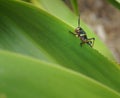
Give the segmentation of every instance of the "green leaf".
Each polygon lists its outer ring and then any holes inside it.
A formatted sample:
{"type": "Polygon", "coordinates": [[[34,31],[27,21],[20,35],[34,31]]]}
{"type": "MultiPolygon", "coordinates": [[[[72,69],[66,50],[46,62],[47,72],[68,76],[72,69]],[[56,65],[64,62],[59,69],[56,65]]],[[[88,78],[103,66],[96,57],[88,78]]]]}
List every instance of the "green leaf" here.
{"type": "MultiPolygon", "coordinates": [[[[78,16],[77,16],[71,12],[71,10],[60,0],[51,0],[53,1],[49,0],[31,0],[32,3],[38,6],[39,6],[40,3],[40,9],[42,4],[42,9],[43,9],[53,15],[66,23],[75,29],[77,26],[78,16]]],[[[86,32],[89,38],[94,37],[95,37],[96,40],[95,41],[94,49],[95,49],[97,50],[105,56],[112,60],[114,60],[114,58],[110,51],[106,46],[93,32],[94,31],[91,31],[81,20],[81,26],[86,32]]]]}
{"type": "Polygon", "coordinates": [[[79,15],[79,11],[78,4],[77,0],[70,0],[72,7],[73,10],[76,15],[79,15]]]}
{"type": "Polygon", "coordinates": [[[59,65],[50,64],[43,62],[39,60],[36,60],[32,58],[26,57],[21,56],[21,55],[9,53],[10,52],[0,51],[0,98],[82,98],[120,98],[120,95],[112,90],[88,78],[82,75],[72,71],[59,66],[59,65]]]}
{"type": "MultiPolygon", "coordinates": [[[[82,47],[79,46],[80,40],[69,33],[68,32],[69,30],[73,31],[73,28],[65,22],[64,22],[57,18],[51,15],[45,11],[30,4],[23,2],[14,1],[10,0],[0,0],[0,24],[0,49],[3,50],[7,50],[13,52],[19,53],[23,55],[26,55],[49,62],[55,63],[80,73],[97,81],[104,85],[105,85],[114,90],[114,92],[120,92],[120,79],[115,77],[120,77],[120,69],[118,65],[114,64],[95,50],[87,45],[86,44],[82,47]]],[[[9,62],[5,62],[6,60],[4,62],[9,64],[9,62]]],[[[1,63],[0,61],[0,65],[4,65],[1,63]]],[[[21,60],[21,65],[23,64],[21,60]]],[[[15,63],[14,67],[17,64],[15,63]]],[[[17,62],[15,58],[15,62],[17,62]]],[[[31,68],[32,69],[27,69],[29,70],[33,69],[31,68]]]]}
{"type": "Polygon", "coordinates": [[[118,0],[108,0],[109,2],[117,8],[120,9],[120,1],[118,0]]]}

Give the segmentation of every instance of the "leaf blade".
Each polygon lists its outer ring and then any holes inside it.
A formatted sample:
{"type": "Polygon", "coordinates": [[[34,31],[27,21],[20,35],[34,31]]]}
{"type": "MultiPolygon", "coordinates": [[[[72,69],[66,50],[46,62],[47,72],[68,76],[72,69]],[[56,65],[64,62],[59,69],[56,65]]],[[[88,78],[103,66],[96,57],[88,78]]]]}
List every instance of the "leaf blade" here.
{"type": "Polygon", "coordinates": [[[0,78],[1,76],[0,85],[1,89],[0,90],[0,96],[4,95],[5,97],[14,98],[34,98],[32,97],[38,98],[42,97],[43,98],[54,98],[52,97],[59,98],[77,98],[81,97],[88,98],[86,97],[97,98],[107,98],[105,97],[112,98],[119,98],[120,96],[120,95],[111,90],[110,89],[103,86],[96,82],[86,78],[86,77],[83,76],[61,67],[57,65],[50,64],[30,58],[21,56],[17,54],[10,53],[5,51],[0,51],[0,78]],[[7,63],[6,61],[7,59],[7,63]]]}
{"type": "MultiPolygon", "coordinates": [[[[74,28],[74,30],[77,26],[77,24],[78,16],[74,15],[70,10],[69,8],[65,6],[65,5],[62,1],[58,0],[52,0],[52,2],[49,0],[36,0],[37,3],[38,1],[37,6],[39,6],[39,4],[42,5],[42,6],[45,10],[46,11],[50,13],[52,15],[58,18],[74,28]]],[[[81,19],[81,26],[85,31],[87,33],[88,37],[92,37],[96,38],[96,40],[94,45],[94,49],[95,49],[97,50],[105,56],[109,58],[111,60],[115,60],[115,59],[110,51],[102,41],[94,34],[92,30],[89,30],[91,29],[87,27],[82,21],[81,19]]],[[[35,4],[34,1],[33,4],[35,4]]]]}
{"type": "MultiPolygon", "coordinates": [[[[55,62],[68,68],[76,71],[94,79],[102,83],[119,92],[120,92],[120,86],[119,88],[120,79],[115,77],[119,77],[120,75],[120,69],[114,64],[108,60],[100,54],[95,50],[85,45],[81,48],[79,45],[79,39],[77,39],[73,36],[68,33],[65,32],[67,32],[71,29],[72,30],[71,26],[68,25],[46,12],[40,9],[34,7],[26,3],[14,1],[7,1],[1,0],[0,2],[4,2],[4,4],[0,3],[0,12],[7,16],[10,16],[7,18],[9,18],[16,23],[17,26],[22,30],[31,38],[36,42],[36,44],[46,51],[46,52],[55,62]],[[9,8],[8,9],[8,4],[11,7],[9,8]],[[22,16],[21,13],[18,12],[22,12],[22,16]]],[[[7,42],[4,43],[4,45],[9,45],[9,42],[13,43],[12,41],[15,41],[12,39],[7,42]]],[[[7,36],[6,34],[6,37],[11,37],[8,35],[12,33],[13,32],[9,32],[7,36]]],[[[21,32],[15,32],[18,33],[23,33],[21,32]]],[[[16,44],[15,43],[12,45],[18,45],[16,44]]],[[[4,42],[4,38],[2,41],[4,42]]],[[[4,34],[2,33],[0,33],[0,34],[4,34]]],[[[3,47],[0,48],[3,49],[3,47]]]]}

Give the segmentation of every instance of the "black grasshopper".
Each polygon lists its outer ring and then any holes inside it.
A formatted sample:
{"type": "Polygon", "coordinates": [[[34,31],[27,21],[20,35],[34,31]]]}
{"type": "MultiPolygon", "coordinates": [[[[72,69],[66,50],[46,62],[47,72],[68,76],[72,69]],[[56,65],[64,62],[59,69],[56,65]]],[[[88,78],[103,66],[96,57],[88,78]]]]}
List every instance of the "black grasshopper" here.
{"type": "Polygon", "coordinates": [[[80,46],[81,46],[86,43],[91,47],[93,47],[95,39],[96,38],[88,38],[85,31],[80,27],[80,16],[79,14],[78,22],[78,26],[75,30],[75,33],[74,33],[70,31],[69,32],[74,35],[78,37],[78,39],[79,37],[81,41],[80,46]]]}

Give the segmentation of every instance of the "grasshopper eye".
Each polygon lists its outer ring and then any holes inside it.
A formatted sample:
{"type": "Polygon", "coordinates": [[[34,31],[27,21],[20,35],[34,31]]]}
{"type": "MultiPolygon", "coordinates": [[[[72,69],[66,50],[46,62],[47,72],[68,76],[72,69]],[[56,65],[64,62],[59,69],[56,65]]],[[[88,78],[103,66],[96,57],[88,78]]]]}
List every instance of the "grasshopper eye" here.
{"type": "Polygon", "coordinates": [[[78,26],[75,30],[75,32],[79,33],[80,32],[80,28],[78,26]]]}

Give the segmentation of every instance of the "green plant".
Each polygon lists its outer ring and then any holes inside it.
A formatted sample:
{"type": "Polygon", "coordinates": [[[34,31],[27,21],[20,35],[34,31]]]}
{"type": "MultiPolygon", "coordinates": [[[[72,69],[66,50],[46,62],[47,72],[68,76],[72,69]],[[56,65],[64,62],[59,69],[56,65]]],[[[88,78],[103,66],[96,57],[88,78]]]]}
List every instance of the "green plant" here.
{"type": "Polygon", "coordinates": [[[118,0],[106,0],[109,2],[117,8],[120,9],[120,1],[118,0]]]}
{"type": "MultiPolygon", "coordinates": [[[[62,9],[58,14],[59,7],[54,10],[50,1],[51,0],[40,0],[39,2],[36,0],[31,1],[33,4],[21,1],[7,0],[0,0],[0,50],[0,98],[6,98],[4,97],[13,98],[78,98],[82,97],[83,98],[120,98],[120,85],[119,87],[120,79],[115,77],[120,77],[120,69],[118,65],[112,62],[98,52],[99,51],[108,57],[112,59],[112,57],[109,51],[104,44],[97,38],[95,46],[98,51],[89,47],[85,44],[82,48],[79,46],[80,40],[68,33],[69,29],[73,31],[76,24],[77,18],[60,0],[56,0],[66,11],[62,13],[62,9]],[[102,46],[105,51],[108,51],[107,53],[103,52],[99,47],[98,44],[102,46]],[[68,19],[67,16],[69,12],[71,18],[68,19]],[[70,19],[74,17],[76,18],[71,21],[70,19]],[[45,7],[49,7],[47,11],[45,7]],[[66,12],[66,15],[62,14],[66,12]],[[70,22],[74,21],[73,24],[70,22]],[[47,1],[47,3],[43,2],[47,1]]],[[[82,27],[88,32],[90,32],[84,24],[82,22],[82,27]]],[[[90,33],[94,36],[96,35],[90,33]]]]}

